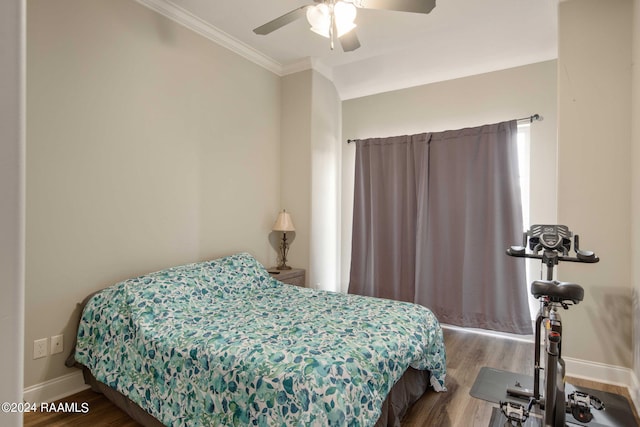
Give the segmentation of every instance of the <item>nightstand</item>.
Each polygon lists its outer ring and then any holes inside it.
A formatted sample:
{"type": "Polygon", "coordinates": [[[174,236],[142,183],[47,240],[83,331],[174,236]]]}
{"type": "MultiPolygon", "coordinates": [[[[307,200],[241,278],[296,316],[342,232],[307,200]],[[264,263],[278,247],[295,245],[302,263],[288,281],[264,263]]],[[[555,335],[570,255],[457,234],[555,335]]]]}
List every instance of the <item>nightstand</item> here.
{"type": "Polygon", "coordinates": [[[289,270],[278,270],[274,267],[268,270],[269,274],[278,281],[291,285],[305,287],[305,269],[293,268],[289,270]]]}

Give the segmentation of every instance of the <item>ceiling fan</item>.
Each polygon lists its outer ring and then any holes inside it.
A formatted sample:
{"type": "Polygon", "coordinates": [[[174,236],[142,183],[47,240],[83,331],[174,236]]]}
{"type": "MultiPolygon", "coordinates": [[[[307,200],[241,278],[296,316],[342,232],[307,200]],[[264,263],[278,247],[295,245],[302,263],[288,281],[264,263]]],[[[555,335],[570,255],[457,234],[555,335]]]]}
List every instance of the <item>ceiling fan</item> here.
{"type": "Polygon", "coordinates": [[[266,35],[292,22],[305,16],[311,26],[311,30],[330,39],[330,48],[334,50],[334,44],[336,37],[340,41],[343,51],[347,52],[352,51],[360,47],[360,43],[354,31],[357,8],[368,9],[375,9],[428,14],[435,6],[436,0],[314,0],[315,4],[306,5],[293,10],[265,24],[254,29],[254,33],[261,35],[266,35]]]}

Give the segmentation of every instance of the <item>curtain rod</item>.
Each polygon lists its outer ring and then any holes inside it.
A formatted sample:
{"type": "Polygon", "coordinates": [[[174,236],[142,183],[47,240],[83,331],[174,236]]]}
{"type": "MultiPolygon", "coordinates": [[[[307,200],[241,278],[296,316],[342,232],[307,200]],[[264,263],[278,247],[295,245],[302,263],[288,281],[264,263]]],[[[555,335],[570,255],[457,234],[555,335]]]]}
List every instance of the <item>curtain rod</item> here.
{"type": "MultiPolygon", "coordinates": [[[[535,121],[542,121],[543,117],[537,113],[530,116],[517,119],[516,120],[517,123],[524,122],[532,123],[535,121]]],[[[348,139],[347,142],[349,144],[358,140],[356,139],[348,139]]]]}
{"type": "Polygon", "coordinates": [[[536,114],[531,115],[531,116],[518,119],[516,119],[517,122],[521,122],[526,121],[530,123],[532,123],[535,121],[542,121],[543,119],[543,117],[536,113],[536,114]]]}

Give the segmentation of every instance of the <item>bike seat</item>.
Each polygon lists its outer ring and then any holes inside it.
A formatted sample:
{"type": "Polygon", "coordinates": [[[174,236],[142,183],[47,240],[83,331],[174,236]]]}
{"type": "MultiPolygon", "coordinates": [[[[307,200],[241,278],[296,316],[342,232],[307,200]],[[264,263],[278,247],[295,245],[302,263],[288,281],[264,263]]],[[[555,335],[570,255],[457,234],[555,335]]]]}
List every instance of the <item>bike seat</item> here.
{"type": "Polygon", "coordinates": [[[561,302],[570,301],[576,304],[583,300],[584,294],[584,289],[578,284],[566,282],[561,282],[553,280],[537,280],[532,282],[531,287],[531,293],[536,298],[547,296],[553,302],[561,302]]]}

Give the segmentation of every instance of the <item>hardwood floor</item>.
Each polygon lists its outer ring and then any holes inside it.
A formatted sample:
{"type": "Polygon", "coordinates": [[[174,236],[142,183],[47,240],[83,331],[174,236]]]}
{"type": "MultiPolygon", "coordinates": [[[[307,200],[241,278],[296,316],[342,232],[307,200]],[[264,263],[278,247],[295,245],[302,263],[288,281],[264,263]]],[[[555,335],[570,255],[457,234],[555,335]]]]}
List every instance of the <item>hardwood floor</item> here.
{"type": "MultiPolygon", "coordinates": [[[[460,331],[446,329],[445,334],[445,342],[447,353],[447,392],[439,393],[429,391],[412,407],[403,420],[403,426],[427,426],[450,427],[488,426],[494,404],[471,397],[469,393],[479,371],[484,366],[531,375],[533,370],[533,345],[530,343],[460,331]]],[[[135,427],[140,425],[101,395],[87,390],[62,400],[68,402],[88,402],[89,412],[85,414],[77,414],[61,413],[57,414],[31,413],[24,415],[24,427],[101,426],[135,427]]],[[[626,388],[567,378],[574,384],[611,392],[623,395],[630,401],[626,388]]]]}
{"type": "Polygon", "coordinates": [[[81,413],[53,413],[33,412],[24,414],[24,427],[61,427],[65,426],[86,427],[94,426],[99,427],[104,427],[109,426],[116,427],[136,427],[141,426],[113,404],[101,394],[92,391],[88,389],[61,400],[61,402],[67,402],[88,403],[89,407],[89,411],[85,414],[81,413]]]}
{"type": "Polygon", "coordinates": [[[428,392],[414,405],[404,419],[403,426],[488,426],[494,404],[473,398],[469,394],[480,369],[484,366],[515,372],[532,373],[533,359],[533,345],[525,342],[448,329],[445,332],[445,343],[447,354],[447,376],[446,380],[447,392],[443,393],[428,392]]]}
{"type": "MultiPolygon", "coordinates": [[[[485,366],[512,372],[533,375],[533,343],[453,330],[445,330],[445,342],[447,353],[447,392],[443,393],[428,392],[412,407],[403,420],[402,426],[436,426],[445,427],[488,426],[493,408],[499,405],[471,397],[469,393],[481,368],[485,366]]],[[[627,388],[567,377],[566,381],[576,385],[623,395],[631,402],[627,388]]]]}

